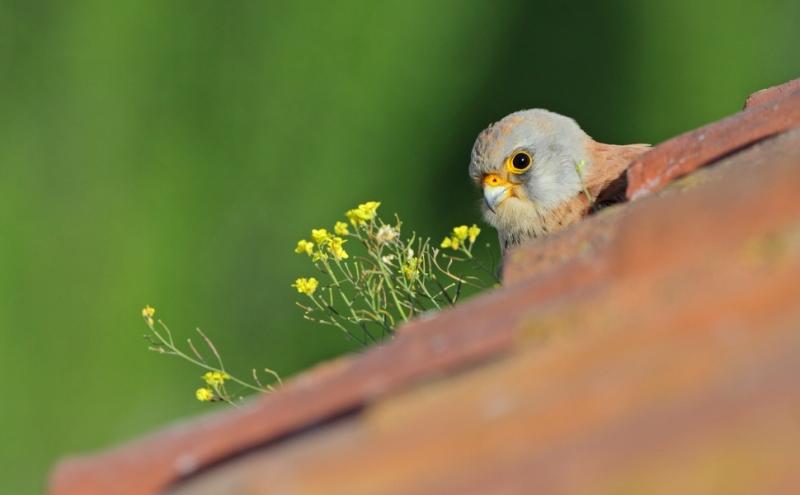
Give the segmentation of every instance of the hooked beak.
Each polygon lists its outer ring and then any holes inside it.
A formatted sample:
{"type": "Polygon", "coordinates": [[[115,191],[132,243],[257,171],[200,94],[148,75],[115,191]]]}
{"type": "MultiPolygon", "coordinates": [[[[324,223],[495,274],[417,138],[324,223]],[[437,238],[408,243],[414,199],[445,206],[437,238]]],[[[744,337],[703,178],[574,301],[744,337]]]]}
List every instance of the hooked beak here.
{"type": "Polygon", "coordinates": [[[484,197],[487,206],[494,214],[497,207],[506,199],[511,196],[511,190],[512,184],[498,175],[496,174],[489,174],[484,177],[482,182],[484,197]]]}

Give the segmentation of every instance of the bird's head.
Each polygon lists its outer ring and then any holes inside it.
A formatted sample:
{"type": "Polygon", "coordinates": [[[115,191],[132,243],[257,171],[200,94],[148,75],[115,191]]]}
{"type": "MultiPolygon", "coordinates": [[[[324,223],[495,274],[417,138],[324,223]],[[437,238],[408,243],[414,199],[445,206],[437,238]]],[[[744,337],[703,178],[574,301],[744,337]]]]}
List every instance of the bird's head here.
{"type": "Polygon", "coordinates": [[[529,230],[532,225],[541,224],[541,219],[550,211],[581,192],[581,180],[576,169],[576,165],[589,159],[587,145],[591,140],[572,119],[546,110],[533,109],[512,113],[481,132],[473,147],[469,169],[471,179],[483,190],[484,200],[483,212],[487,221],[503,234],[529,230]]]}

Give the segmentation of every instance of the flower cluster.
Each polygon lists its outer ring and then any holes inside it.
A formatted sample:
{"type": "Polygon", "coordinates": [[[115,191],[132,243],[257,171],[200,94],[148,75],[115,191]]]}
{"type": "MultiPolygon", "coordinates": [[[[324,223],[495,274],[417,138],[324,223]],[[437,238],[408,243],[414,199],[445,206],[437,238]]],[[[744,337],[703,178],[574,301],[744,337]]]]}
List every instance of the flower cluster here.
{"type": "MultiPolygon", "coordinates": [[[[262,383],[256,370],[252,370],[252,383],[232,375],[225,371],[220,354],[211,340],[198,327],[197,332],[211,354],[216,359],[216,363],[210,362],[201,354],[190,339],[186,339],[188,351],[183,350],[177,346],[169,328],[160,319],[156,327],[154,319],[155,309],[148,305],[142,309],[142,315],[150,331],[144,338],[149,342],[151,351],[178,357],[206,370],[201,377],[205,385],[195,390],[195,398],[202,402],[220,401],[235,405],[234,396],[228,391],[227,382],[232,382],[244,389],[260,392],[268,392],[274,389],[272,385],[262,383]]],[[[263,368],[264,372],[272,376],[277,384],[282,383],[279,375],[271,369],[263,368]]]]}
{"type": "MultiPolygon", "coordinates": [[[[454,305],[469,291],[483,288],[496,282],[494,266],[484,267],[473,255],[472,250],[480,233],[476,224],[455,226],[438,247],[428,238],[419,237],[414,232],[404,237],[400,218],[388,224],[377,214],[381,202],[369,201],[345,212],[345,220],[337,220],[330,231],[325,228],[312,228],[309,238],[299,240],[294,249],[295,253],[306,255],[319,273],[316,277],[298,277],[291,286],[304,297],[298,304],[307,320],[338,328],[349,338],[364,346],[392,336],[396,326],[426,312],[454,305]],[[486,275],[495,279],[487,284],[486,275]]],[[[244,391],[267,392],[282,384],[280,376],[269,368],[252,369],[252,381],[227,373],[215,344],[199,329],[195,329],[205,345],[199,351],[191,339],[185,339],[186,345],[178,346],[170,330],[162,320],[155,320],[156,309],[148,305],[140,311],[149,331],[145,336],[152,351],[181,358],[204,370],[202,375],[203,385],[195,390],[195,398],[201,402],[223,402],[236,406],[244,391]],[[261,372],[272,377],[272,384],[262,382],[261,372]]]]}
{"type": "Polygon", "coordinates": [[[213,400],[215,396],[213,390],[208,387],[201,387],[196,390],[195,395],[197,400],[203,402],[207,402],[213,400]]]}
{"type": "Polygon", "coordinates": [[[305,253],[309,256],[313,256],[314,247],[314,243],[308,241],[304,239],[299,240],[295,249],[295,253],[305,253]]]}
{"type": "Polygon", "coordinates": [[[225,382],[231,379],[231,377],[228,373],[218,370],[213,371],[208,371],[201,377],[207,385],[197,389],[194,396],[201,402],[206,402],[218,399],[225,400],[229,398],[227,393],[224,388],[225,382]]]}
{"type": "MultiPolygon", "coordinates": [[[[304,253],[311,257],[314,261],[326,261],[330,255],[336,261],[340,261],[348,258],[349,256],[344,247],[346,240],[341,237],[330,234],[326,229],[322,228],[320,229],[312,229],[311,234],[312,242],[305,239],[299,240],[295,248],[295,253],[304,253]]],[[[347,235],[347,225],[342,222],[338,222],[333,231],[347,235]]]]}
{"type": "Polygon", "coordinates": [[[142,310],[142,315],[145,320],[146,324],[150,327],[154,326],[154,320],[153,318],[155,313],[155,309],[147,304],[142,310]]]}
{"type": "Polygon", "coordinates": [[[347,211],[346,216],[354,226],[362,225],[367,222],[374,219],[377,213],[377,210],[381,203],[372,201],[357,205],[358,207],[347,211]]]}
{"type": "Polygon", "coordinates": [[[454,227],[451,234],[443,239],[440,245],[441,248],[449,248],[455,250],[462,248],[469,250],[476,240],[481,231],[474,223],[470,228],[465,225],[454,227]]]}
{"type": "MultiPolygon", "coordinates": [[[[433,246],[429,238],[419,238],[415,233],[404,239],[400,219],[388,224],[377,214],[381,202],[369,201],[345,212],[349,224],[341,220],[334,223],[332,235],[326,228],[311,229],[310,240],[300,239],[295,248],[295,252],[309,256],[314,266],[321,274],[322,282],[314,277],[298,277],[291,286],[306,297],[306,303],[297,303],[303,310],[306,319],[338,328],[350,338],[364,345],[380,340],[391,335],[396,325],[424,312],[455,304],[466,287],[484,287],[479,277],[469,274],[457,273],[456,266],[466,273],[462,262],[476,262],[471,252],[481,230],[475,225],[455,227],[440,247],[453,250],[447,253],[433,246]],[[352,248],[360,251],[352,256],[348,252],[352,248]]],[[[493,270],[482,269],[493,276],[493,270]]]]}
{"type": "Polygon", "coordinates": [[[349,235],[349,228],[347,223],[341,221],[337,221],[334,226],[334,232],[339,235],[349,235]]]}
{"type": "Polygon", "coordinates": [[[202,377],[206,384],[213,387],[219,387],[223,385],[225,381],[231,378],[226,372],[222,371],[207,371],[202,377]]]}
{"type": "Polygon", "coordinates": [[[298,278],[292,286],[296,288],[298,293],[304,294],[309,296],[313,295],[318,286],[318,280],[313,277],[308,278],[298,278]]]}
{"type": "Polygon", "coordinates": [[[422,258],[413,256],[413,250],[402,268],[403,275],[410,281],[414,280],[418,277],[420,269],[422,265],[422,258]]]}

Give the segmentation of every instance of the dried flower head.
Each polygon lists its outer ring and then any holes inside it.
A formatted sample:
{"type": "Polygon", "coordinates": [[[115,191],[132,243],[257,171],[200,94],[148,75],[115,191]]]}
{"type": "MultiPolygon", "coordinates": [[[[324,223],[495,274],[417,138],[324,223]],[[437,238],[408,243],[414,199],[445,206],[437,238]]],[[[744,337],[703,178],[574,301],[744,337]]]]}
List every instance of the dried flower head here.
{"type": "Polygon", "coordinates": [[[399,231],[393,227],[389,225],[382,225],[378,230],[375,236],[376,241],[380,244],[387,244],[395,240],[399,235],[399,231]]]}

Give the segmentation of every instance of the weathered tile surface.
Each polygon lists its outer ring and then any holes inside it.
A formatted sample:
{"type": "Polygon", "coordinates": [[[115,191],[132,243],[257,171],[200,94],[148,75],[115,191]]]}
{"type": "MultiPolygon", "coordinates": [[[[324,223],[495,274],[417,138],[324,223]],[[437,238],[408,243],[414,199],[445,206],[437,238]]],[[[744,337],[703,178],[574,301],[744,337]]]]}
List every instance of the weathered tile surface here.
{"type": "MultiPolygon", "coordinates": [[[[493,304],[480,309],[492,316],[511,310],[523,316],[514,323],[515,345],[500,359],[382,398],[354,416],[343,418],[269,448],[261,449],[173,488],[171,495],[294,493],[358,494],[529,493],[532,486],[545,493],[762,493],[772,487],[796,487],[799,480],[793,452],[800,435],[800,389],[795,385],[800,366],[800,209],[794,197],[800,177],[800,130],[732,157],[729,169],[740,173],[726,181],[713,181],[676,195],[653,198],[635,204],[606,250],[594,254],[611,266],[603,283],[586,292],[567,294],[543,304],[528,297],[529,286],[519,282],[504,295],[518,302],[515,308],[493,304]]],[[[472,307],[447,325],[469,328],[472,307]]]]}
{"type": "Polygon", "coordinates": [[[800,435],[800,388],[796,387],[800,358],[800,209],[800,130],[790,131],[741,151],[741,146],[797,124],[800,93],[772,89],[744,112],[710,127],[701,141],[697,130],[658,147],[632,171],[629,191],[656,190],[673,178],[723,155],[732,156],[671,186],[670,190],[601,213],[542,242],[529,244],[514,252],[504,271],[504,287],[404,327],[391,344],[326,364],[298,377],[278,393],[256,399],[240,410],[225,410],[179,424],[99,454],[65,460],[53,473],[50,491],[53,495],[154,494],[167,489],[173,494],[356,493],[528,493],[532,485],[547,493],[788,493],[800,483],[792,458],[800,435]]]}
{"type": "Polygon", "coordinates": [[[737,114],[678,136],[660,144],[634,161],[628,172],[627,198],[637,199],[663,188],[671,181],[740,149],[765,138],[800,126],[800,84],[795,80],[778,87],[768,89],[759,96],[751,96],[753,104],[737,114]]]}

